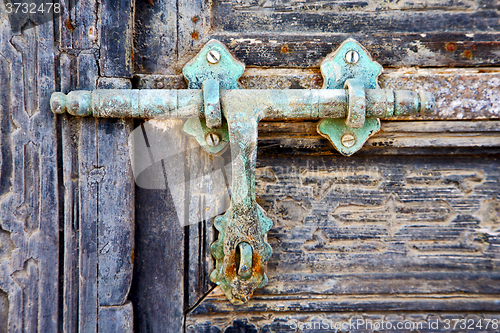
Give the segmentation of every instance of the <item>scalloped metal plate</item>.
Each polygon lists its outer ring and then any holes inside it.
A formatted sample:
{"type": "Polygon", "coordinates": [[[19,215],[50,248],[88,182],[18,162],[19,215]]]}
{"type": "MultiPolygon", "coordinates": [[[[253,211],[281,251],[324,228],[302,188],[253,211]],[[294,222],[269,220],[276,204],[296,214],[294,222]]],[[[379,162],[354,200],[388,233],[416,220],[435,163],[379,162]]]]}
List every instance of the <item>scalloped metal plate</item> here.
{"type": "MultiPolygon", "coordinates": [[[[359,79],[363,84],[365,89],[379,89],[378,78],[382,71],[382,66],[373,60],[371,56],[365,48],[354,39],[349,38],[340,45],[337,50],[327,56],[321,64],[321,71],[324,81],[322,89],[343,89],[346,80],[351,79],[359,79]],[[346,56],[351,51],[356,51],[359,57],[355,63],[351,63],[347,61],[346,56]]],[[[337,151],[346,156],[350,156],[360,149],[367,140],[370,137],[380,130],[380,120],[375,118],[367,118],[361,128],[352,128],[346,125],[345,119],[324,119],[320,121],[317,127],[318,133],[330,141],[337,151]],[[342,143],[342,136],[349,133],[355,137],[355,144],[351,147],[345,147],[342,143]]]]}
{"type": "MultiPolygon", "coordinates": [[[[199,53],[184,66],[183,71],[183,75],[188,81],[188,85],[189,89],[202,89],[203,82],[209,79],[214,79],[218,81],[220,89],[238,89],[238,81],[245,69],[245,65],[233,57],[229,51],[223,44],[216,40],[211,40],[201,49],[199,53]],[[207,59],[207,55],[212,49],[220,53],[220,60],[215,64],[210,63],[207,59]]],[[[204,150],[211,154],[221,154],[229,145],[227,124],[218,129],[211,129],[206,126],[205,120],[201,120],[193,118],[187,120],[183,129],[186,134],[193,136],[204,150]],[[211,147],[207,145],[205,138],[209,131],[219,134],[220,142],[217,146],[211,147]]]]}

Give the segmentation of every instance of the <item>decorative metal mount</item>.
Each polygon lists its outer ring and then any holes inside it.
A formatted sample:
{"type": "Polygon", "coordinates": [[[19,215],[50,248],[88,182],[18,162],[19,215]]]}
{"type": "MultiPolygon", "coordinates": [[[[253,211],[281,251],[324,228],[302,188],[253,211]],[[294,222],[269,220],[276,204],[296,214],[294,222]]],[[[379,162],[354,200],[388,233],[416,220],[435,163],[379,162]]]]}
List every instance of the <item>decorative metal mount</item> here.
{"type": "Polygon", "coordinates": [[[184,67],[183,74],[189,82],[189,90],[110,90],[76,91],[68,94],[54,93],[51,98],[52,112],[60,114],[67,112],[77,116],[153,118],[159,119],[188,118],[183,128],[186,133],[194,137],[209,154],[220,154],[229,144],[231,148],[233,191],[229,210],[223,215],[215,218],[214,225],[219,232],[219,238],[211,246],[211,251],[216,260],[216,267],[210,276],[212,281],[220,286],[229,300],[234,304],[241,304],[249,300],[255,289],[267,284],[265,269],[272,252],[270,245],[265,241],[272,222],[256,202],[255,185],[255,175],[257,148],[258,124],[261,119],[322,119],[318,125],[318,132],[329,140],[340,153],[349,156],[361,148],[368,138],[380,129],[380,118],[431,112],[434,108],[434,99],[431,93],[380,89],[377,80],[382,68],[356,40],[348,39],[322,63],[321,70],[324,80],[323,90],[254,90],[238,89],[237,81],[244,71],[244,64],[234,59],[224,45],[214,40],[207,43],[197,56],[184,67]]]}

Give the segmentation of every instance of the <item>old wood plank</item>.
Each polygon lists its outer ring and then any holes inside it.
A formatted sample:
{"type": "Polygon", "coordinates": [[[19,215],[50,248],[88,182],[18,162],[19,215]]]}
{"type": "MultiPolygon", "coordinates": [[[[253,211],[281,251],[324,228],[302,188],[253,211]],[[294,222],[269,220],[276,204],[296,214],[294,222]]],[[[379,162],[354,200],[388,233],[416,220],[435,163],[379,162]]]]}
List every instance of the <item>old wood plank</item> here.
{"type": "Polygon", "coordinates": [[[135,72],[146,72],[157,71],[163,74],[173,74],[172,70],[169,69],[176,61],[178,53],[177,44],[178,25],[177,24],[177,5],[178,1],[174,0],[158,1],[150,0],[152,1],[137,1],[136,4],[134,43],[134,60],[135,72]]]}
{"type": "MultiPolygon", "coordinates": [[[[112,306],[119,306],[125,303],[131,285],[133,266],[132,259],[134,244],[134,180],[130,164],[131,153],[129,150],[128,141],[132,127],[132,121],[119,119],[100,120],[97,124],[97,145],[98,167],[95,171],[96,176],[100,177],[98,188],[98,261],[98,291],[99,305],[112,306]]],[[[115,79],[110,81],[100,78],[98,88],[105,88],[112,87],[118,89],[130,88],[130,81],[126,79],[115,79]]]]}
{"type": "Polygon", "coordinates": [[[382,330],[406,333],[447,332],[459,333],[464,331],[458,326],[462,323],[477,325],[477,329],[482,326],[481,332],[497,332],[498,328],[484,325],[485,322],[496,322],[500,317],[499,312],[481,312],[471,311],[459,313],[452,311],[431,311],[409,312],[398,311],[390,312],[354,312],[347,312],[301,313],[297,312],[281,313],[274,313],[270,316],[259,315],[253,316],[242,315],[234,316],[198,316],[188,317],[186,324],[186,332],[223,332],[300,332],[305,331],[315,333],[330,331],[344,331],[374,333],[382,330]],[[456,325],[452,323],[461,323],[456,325]]]}
{"type": "MultiPolygon", "coordinates": [[[[356,3],[354,7],[340,10],[332,9],[336,5],[344,6],[346,2],[295,3],[286,7],[283,3],[247,3],[231,1],[217,2],[210,8],[194,5],[187,9],[181,1],[178,8],[171,6],[170,12],[179,16],[177,36],[170,35],[162,40],[180,45],[177,59],[173,58],[169,61],[164,58],[171,52],[168,48],[152,53],[162,55],[155,58],[143,54],[148,44],[157,45],[160,39],[151,34],[152,28],[166,24],[166,16],[158,15],[164,11],[163,1],[153,7],[145,3],[140,7],[147,7],[147,15],[140,15],[141,19],[136,21],[137,41],[136,53],[142,53],[136,60],[136,72],[155,74],[180,73],[183,65],[198,52],[202,45],[211,39],[217,39],[226,44],[233,53],[248,66],[300,68],[318,67],[323,58],[348,37],[355,38],[366,47],[384,67],[431,66],[461,66],[496,65],[499,60],[499,16],[498,7],[489,3],[470,2],[468,7],[462,2],[454,6],[449,3],[439,5],[426,3],[425,8],[419,8],[419,3],[401,2],[374,6],[372,1],[356,3]],[[201,15],[196,14],[201,10],[201,15]]],[[[170,31],[177,28],[170,27],[170,31]]]]}
{"type": "Polygon", "coordinates": [[[79,210],[80,205],[79,201],[78,174],[78,143],[74,135],[74,131],[78,126],[79,120],[72,119],[67,116],[61,118],[61,137],[63,161],[64,202],[64,266],[63,289],[64,296],[63,303],[63,330],[66,332],[74,332],[78,330],[79,277],[80,277],[78,264],[79,260],[79,210]]]}
{"type": "Polygon", "coordinates": [[[212,24],[215,30],[234,33],[247,33],[247,31],[281,33],[324,33],[351,34],[362,33],[383,35],[389,33],[393,34],[398,32],[417,33],[432,33],[450,31],[468,33],[472,31],[481,32],[498,29],[498,20],[499,14],[496,9],[482,9],[470,11],[457,10],[447,7],[448,10],[410,10],[400,11],[378,9],[374,10],[346,11],[324,10],[307,10],[301,9],[281,11],[277,11],[270,8],[257,10],[235,9],[230,2],[219,2],[214,4],[212,24]]]}
{"type": "Polygon", "coordinates": [[[229,149],[221,156],[211,156],[204,151],[194,139],[190,138],[188,142],[187,159],[188,159],[189,189],[189,263],[188,288],[189,296],[188,307],[194,307],[214,286],[209,277],[215,266],[210,256],[210,244],[216,239],[212,228],[214,218],[226,212],[230,203],[230,184],[231,180],[230,159],[230,153],[229,149]]]}
{"type": "Polygon", "coordinates": [[[270,324],[267,318],[278,318],[292,313],[301,318],[312,318],[306,312],[328,316],[335,313],[355,311],[368,316],[371,311],[390,316],[402,311],[452,311],[461,315],[469,311],[497,311],[499,277],[497,273],[498,257],[498,184],[499,166],[496,156],[477,156],[472,160],[466,156],[404,157],[351,156],[346,157],[295,157],[259,156],[256,188],[258,200],[275,224],[267,236],[274,251],[268,266],[269,284],[257,290],[250,302],[242,306],[232,306],[218,287],[186,317],[187,330],[232,329],[234,317],[247,321],[248,325],[262,328],[270,324]]]}
{"type": "Polygon", "coordinates": [[[59,274],[59,235],[57,149],[55,118],[50,112],[47,104],[51,91],[55,89],[54,74],[54,63],[53,26],[51,21],[37,27],[28,24],[19,32],[13,34],[6,12],[2,11],[0,15],[0,57],[2,63],[0,74],[4,83],[0,98],[2,102],[2,123],[6,126],[1,129],[2,153],[0,215],[0,241],[1,249],[0,289],[7,298],[3,298],[2,313],[2,328],[12,332],[33,331],[57,331],[60,323],[58,278],[59,274]]]}
{"type": "Polygon", "coordinates": [[[210,34],[211,25],[210,6],[207,2],[200,0],[193,1],[187,0],[182,0],[177,2],[177,27],[178,31],[176,36],[177,40],[178,54],[181,58],[190,53],[194,49],[199,49],[204,43],[205,37],[210,34]]]}
{"type": "MultiPolygon", "coordinates": [[[[63,22],[61,22],[61,30],[67,29],[71,33],[72,41],[71,48],[78,50],[88,50],[98,47],[98,31],[97,27],[98,17],[98,2],[94,0],[87,0],[83,1],[77,1],[71,10],[70,18],[68,18],[63,22]]],[[[64,32],[64,36],[66,36],[68,32],[64,32]]]]}
{"type": "Polygon", "coordinates": [[[276,297],[264,300],[258,299],[243,307],[237,307],[226,301],[224,295],[215,290],[197,307],[188,316],[211,315],[222,317],[235,313],[244,314],[249,317],[256,313],[269,312],[275,314],[290,312],[304,313],[311,312],[346,312],[357,311],[361,312],[380,311],[386,312],[395,311],[411,311],[415,309],[422,311],[449,311],[464,312],[471,311],[498,312],[497,306],[498,298],[489,296],[480,295],[480,297],[465,297],[461,295],[448,295],[444,296],[430,295],[426,298],[416,296],[406,297],[402,296],[396,297],[381,297],[377,295],[367,295],[337,296],[315,295],[314,297],[290,295],[281,297],[276,297]]]}
{"type": "MultiPolygon", "coordinates": [[[[431,123],[427,122],[383,122],[382,131],[376,134],[366,142],[360,153],[384,154],[390,151],[399,152],[398,148],[429,148],[438,151],[448,147],[471,148],[470,153],[476,152],[473,148],[493,148],[500,147],[500,125],[497,121],[459,122],[461,121],[450,122],[436,121],[431,123]],[[438,132],[441,127],[442,131],[438,132]]],[[[302,150],[301,155],[307,151],[313,155],[336,154],[335,150],[327,140],[319,136],[316,130],[317,122],[290,122],[286,123],[280,122],[261,122],[259,126],[259,152],[263,154],[278,153],[292,154],[294,148],[302,150]]],[[[489,153],[495,153],[494,149],[489,153]]]]}
{"type": "Polygon", "coordinates": [[[39,197],[40,203],[40,217],[39,226],[40,230],[39,243],[50,244],[46,247],[41,247],[38,251],[38,260],[40,264],[40,273],[39,280],[34,283],[40,283],[40,291],[38,297],[41,301],[37,326],[49,331],[58,329],[60,321],[59,304],[59,259],[59,237],[60,231],[59,216],[57,149],[55,129],[55,115],[51,114],[48,107],[51,94],[55,89],[54,36],[52,21],[34,28],[38,37],[36,54],[37,62],[37,82],[36,107],[38,111],[32,119],[30,128],[33,137],[39,148],[39,169],[40,179],[39,197]]]}
{"type": "Polygon", "coordinates": [[[99,177],[97,166],[96,119],[82,119],[80,132],[79,151],[79,205],[80,220],[79,225],[79,262],[78,266],[80,271],[79,278],[79,303],[78,307],[79,313],[78,320],[79,330],[87,332],[97,332],[97,317],[98,297],[97,292],[98,246],[97,232],[98,214],[97,197],[98,193],[97,184],[99,177]],[[87,198],[95,198],[90,200],[87,198]]]}
{"type": "Polygon", "coordinates": [[[127,300],[123,305],[117,306],[99,306],[99,332],[106,333],[114,333],[112,332],[121,333],[130,333],[134,332],[133,325],[133,307],[131,302],[127,300]]]}
{"type": "Polygon", "coordinates": [[[100,41],[100,68],[102,76],[128,78],[132,76],[133,64],[132,57],[133,21],[134,23],[133,10],[135,2],[131,0],[122,0],[118,1],[112,0],[101,0],[100,41]]]}
{"type": "MultiPolygon", "coordinates": [[[[184,181],[184,173],[175,173],[169,178],[163,158],[173,166],[177,163],[184,163],[184,155],[178,156],[163,155],[168,147],[164,142],[171,142],[176,147],[184,147],[183,139],[179,131],[183,123],[174,121],[169,123],[152,125],[146,129],[139,127],[133,132],[142,131],[142,135],[134,136],[134,140],[143,140],[144,144],[134,143],[135,149],[145,148],[149,150],[148,154],[150,159],[147,164],[149,168],[144,169],[140,175],[135,175],[136,179],[135,199],[136,203],[135,257],[133,278],[130,298],[134,306],[134,330],[140,332],[144,331],[151,332],[182,332],[183,325],[185,301],[185,244],[188,232],[184,226],[184,218],[185,214],[182,203],[185,202],[184,181]],[[165,134],[173,135],[173,141],[164,141],[165,134]],[[166,131],[162,125],[176,128],[177,132],[171,129],[166,131]],[[175,186],[170,187],[169,183],[175,186]]],[[[145,156],[140,152],[134,153],[135,157],[145,156]]]]}
{"type": "Polygon", "coordinates": [[[242,317],[251,318],[250,312],[313,311],[409,311],[416,308],[422,311],[442,310],[455,311],[495,311],[500,277],[497,273],[498,257],[497,242],[499,165],[495,156],[477,156],[472,160],[464,156],[436,156],[430,159],[425,156],[389,157],[368,156],[334,157],[298,157],[291,159],[286,157],[261,155],[258,160],[257,181],[256,188],[258,200],[275,224],[267,236],[274,251],[268,266],[269,283],[265,288],[257,290],[250,302],[243,306],[232,306],[217,289],[198,306],[192,314],[217,313],[218,320],[233,318],[235,312],[247,313],[242,317]],[[333,302],[322,307],[322,301],[325,297],[333,302]]]}
{"type": "MultiPolygon", "coordinates": [[[[98,167],[97,144],[97,126],[96,119],[88,118],[83,118],[80,123],[78,143],[78,150],[79,198],[79,261],[78,265],[79,271],[79,281],[78,326],[80,331],[91,332],[97,332],[97,321],[98,299],[97,289],[98,255],[98,236],[96,227],[98,222],[98,182],[101,180],[98,167]]],[[[81,53],[78,57],[77,89],[96,89],[98,71],[96,58],[93,53],[81,53]]]]}

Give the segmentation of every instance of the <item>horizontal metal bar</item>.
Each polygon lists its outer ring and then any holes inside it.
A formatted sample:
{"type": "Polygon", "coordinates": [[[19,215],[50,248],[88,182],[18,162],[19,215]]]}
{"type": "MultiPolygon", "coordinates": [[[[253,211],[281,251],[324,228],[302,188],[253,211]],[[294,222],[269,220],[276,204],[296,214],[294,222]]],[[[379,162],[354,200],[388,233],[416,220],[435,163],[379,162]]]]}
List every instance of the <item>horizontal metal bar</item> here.
{"type": "MultiPolygon", "coordinates": [[[[500,67],[483,68],[405,68],[397,69],[385,68],[379,79],[382,88],[391,89],[408,89],[416,91],[429,91],[434,94],[436,103],[436,111],[427,115],[420,115],[404,119],[433,120],[459,120],[500,119],[500,67]]],[[[319,69],[307,69],[247,68],[239,81],[243,89],[284,89],[292,87],[299,89],[320,89],[323,84],[323,79],[319,69]]],[[[164,89],[186,89],[187,85],[182,75],[165,75],[135,74],[138,89],[152,89],[160,87],[164,89]]]]}
{"type": "MultiPolygon", "coordinates": [[[[203,109],[203,91],[198,89],[162,90],[151,89],[135,90],[107,89],[109,90],[79,91],[70,92],[67,96],[61,93],[53,93],[51,100],[51,107],[53,112],[59,114],[67,112],[77,116],[89,116],[109,118],[160,118],[167,119],[178,118],[205,117],[203,109]]],[[[348,103],[347,90],[341,89],[328,89],[252,90],[242,89],[240,90],[224,90],[220,92],[222,108],[224,113],[225,100],[241,100],[241,103],[250,103],[260,110],[264,119],[299,119],[342,118],[346,116],[348,103]]],[[[414,114],[421,108],[419,95],[414,92],[405,90],[395,91],[380,89],[366,90],[366,117],[388,118],[394,115],[403,115],[414,114]]]]}

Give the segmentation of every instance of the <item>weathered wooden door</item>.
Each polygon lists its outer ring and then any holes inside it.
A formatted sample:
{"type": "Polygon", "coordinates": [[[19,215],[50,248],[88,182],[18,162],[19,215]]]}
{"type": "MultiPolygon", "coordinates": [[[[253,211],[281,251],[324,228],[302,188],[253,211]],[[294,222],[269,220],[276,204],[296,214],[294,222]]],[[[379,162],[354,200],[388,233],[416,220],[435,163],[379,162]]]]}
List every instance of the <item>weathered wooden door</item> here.
{"type": "Polygon", "coordinates": [[[12,16],[8,4],[0,6],[0,146],[0,332],[124,332],[338,332],[499,332],[500,166],[499,157],[500,73],[500,2],[495,0],[355,1],[288,1],[82,0],[61,2],[61,13],[41,18],[36,14],[12,16]],[[344,157],[316,132],[316,121],[259,123],[257,200],[275,224],[267,236],[274,251],[267,268],[269,282],[245,305],[233,306],[208,278],[214,266],[209,247],[216,237],[212,218],[223,210],[230,182],[213,174],[229,164],[229,156],[212,157],[203,151],[194,139],[181,134],[181,121],[108,120],[51,114],[49,96],[56,91],[120,88],[185,89],[182,67],[212,38],[221,41],[247,67],[240,81],[241,89],[320,89],[323,82],[318,65],[349,36],[362,43],[385,70],[380,83],[384,88],[432,91],[436,98],[436,113],[426,116],[382,121],[382,129],[354,156],[344,157]],[[132,166],[143,157],[147,166],[135,175],[132,166]],[[177,152],[174,156],[161,155],[167,146],[177,152]]]}

